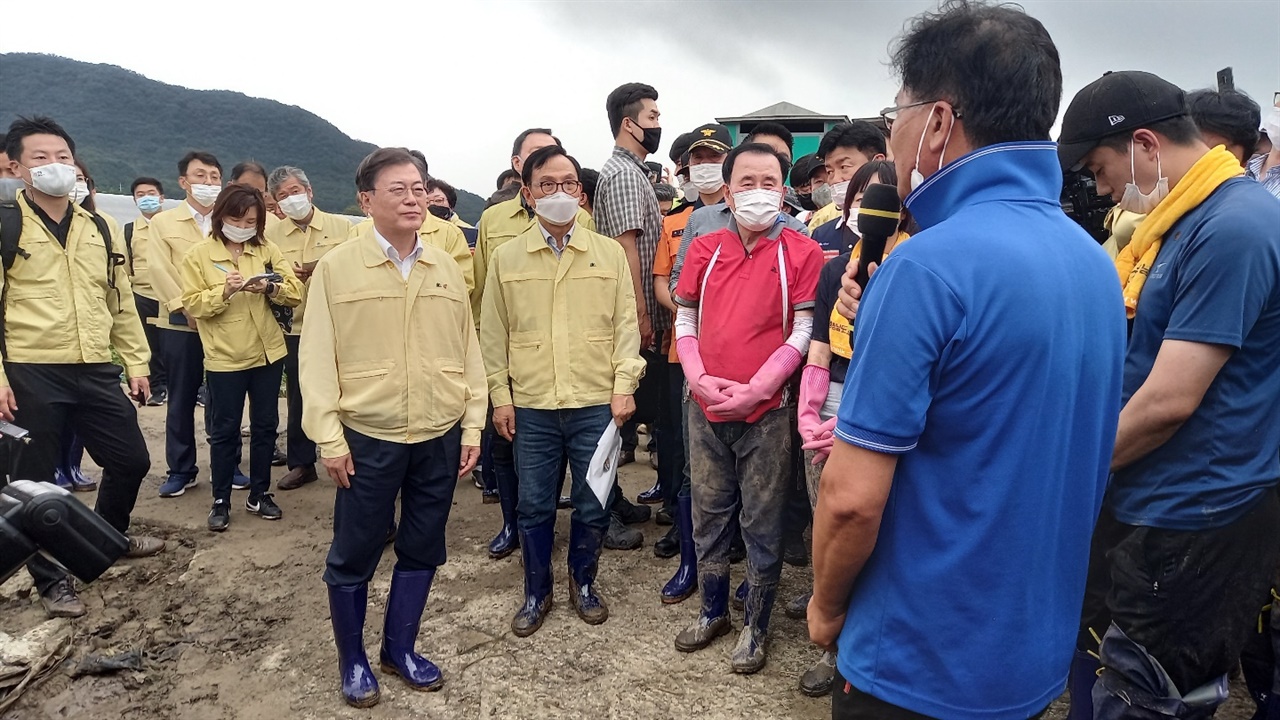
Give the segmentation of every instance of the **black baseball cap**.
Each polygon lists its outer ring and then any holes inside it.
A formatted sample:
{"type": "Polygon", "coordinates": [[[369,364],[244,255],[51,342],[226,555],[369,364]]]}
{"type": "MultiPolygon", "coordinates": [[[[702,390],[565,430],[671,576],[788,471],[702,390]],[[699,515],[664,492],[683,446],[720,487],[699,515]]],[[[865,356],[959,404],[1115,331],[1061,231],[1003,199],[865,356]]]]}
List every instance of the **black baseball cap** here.
{"type": "Polygon", "coordinates": [[[1076,94],[1065,113],[1058,142],[1060,164],[1064,170],[1078,170],[1084,159],[1104,138],[1132,131],[1162,121],[1188,114],[1185,91],[1154,74],[1139,71],[1108,72],[1076,94]]]}
{"type": "Polygon", "coordinates": [[[792,186],[803,185],[811,180],[812,176],[818,169],[823,167],[823,163],[817,159],[816,154],[807,154],[797,159],[794,164],[790,173],[790,183],[792,186]]]}
{"type": "Polygon", "coordinates": [[[694,139],[693,133],[685,133],[678,136],[673,142],[669,154],[670,159],[679,169],[687,166],[687,156],[690,146],[694,139]]]}
{"type": "Polygon", "coordinates": [[[728,153],[732,148],[732,137],[727,127],[717,124],[704,124],[688,134],[694,139],[688,149],[690,151],[699,147],[707,147],[718,153],[728,153]]]}

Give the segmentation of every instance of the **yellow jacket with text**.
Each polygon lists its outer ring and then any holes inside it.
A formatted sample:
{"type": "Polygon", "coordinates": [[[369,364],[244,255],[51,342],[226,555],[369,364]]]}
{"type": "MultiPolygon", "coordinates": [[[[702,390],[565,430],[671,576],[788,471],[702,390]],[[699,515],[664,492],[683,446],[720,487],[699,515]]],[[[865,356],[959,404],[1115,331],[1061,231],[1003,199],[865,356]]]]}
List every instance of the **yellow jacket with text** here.
{"type": "Polygon", "coordinates": [[[228,298],[224,297],[225,281],[229,271],[238,271],[245,280],[268,271],[267,266],[283,277],[276,295],[269,301],[285,307],[296,307],[301,300],[302,286],[277,246],[268,241],[256,246],[247,242],[236,266],[222,240],[211,237],[194,248],[185,257],[181,271],[183,286],[182,302],[188,313],[196,320],[204,351],[206,370],[218,372],[245,370],[275,362],[287,354],[283,333],[270,308],[268,299],[264,294],[240,291],[228,298]]]}
{"type": "MultiPolygon", "coordinates": [[[[352,224],[343,217],[314,209],[312,218],[305,230],[289,219],[268,225],[265,231],[266,238],[277,246],[290,266],[314,263],[339,244],[346,241],[350,236],[352,224]]],[[[303,283],[302,301],[294,312],[291,335],[301,334],[306,297],[307,283],[303,283]]]]}
{"type": "MultiPolygon", "coordinates": [[[[448,221],[441,220],[427,212],[418,234],[424,246],[431,245],[444,251],[454,259],[462,273],[469,293],[475,286],[475,272],[471,250],[459,227],[448,221]]],[[[372,238],[373,221],[368,218],[353,226],[350,233],[351,238],[366,236],[372,238]]]]}
{"type": "Polygon", "coordinates": [[[483,303],[480,328],[490,396],[495,407],[513,404],[524,408],[547,409],[581,408],[609,404],[614,394],[633,395],[644,372],[633,285],[626,253],[616,241],[583,227],[575,227],[559,259],[537,225],[493,251],[483,303]]]}
{"type": "Polygon", "coordinates": [[[322,257],[310,281],[307,328],[300,341],[300,382],[304,399],[303,429],[318,444],[322,458],[342,457],[350,452],[344,436],[343,427],[380,440],[407,444],[436,439],[461,422],[463,445],[478,446],[486,415],[485,371],[460,267],[443,250],[423,242],[423,251],[406,280],[370,232],[340,246],[322,257]]]}
{"type": "Polygon", "coordinates": [[[128,246],[128,263],[133,291],[137,294],[155,301],[156,295],[150,279],[150,273],[148,263],[148,248],[150,243],[151,227],[150,221],[144,216],[140,215],[133,221],[132,238],[128,246]]]}
{"type": "MultiPolygon", "coordinates": [[[[111,350],[114,346],[129,378],[148,376],[151,355],[131,293],[132,289],[125,264],[110,266],[105,243],[90,212],[72,203],[69,210],[72,216],[65,249],[49,231],[22,192],[17,202],[23,216],[18,255],[12,266],[0,275],[0,295],[3,299],[4,362],[40,364],[81,364],[113,362],[111,350]],[[108,271],[115,281],[115,289],[109,286],[108,271]]],[[[124,238],[112,232],[112,252],[124,256],[124,238]]],[[[9,385],[0,365],[0,387],[9,385]]]]}

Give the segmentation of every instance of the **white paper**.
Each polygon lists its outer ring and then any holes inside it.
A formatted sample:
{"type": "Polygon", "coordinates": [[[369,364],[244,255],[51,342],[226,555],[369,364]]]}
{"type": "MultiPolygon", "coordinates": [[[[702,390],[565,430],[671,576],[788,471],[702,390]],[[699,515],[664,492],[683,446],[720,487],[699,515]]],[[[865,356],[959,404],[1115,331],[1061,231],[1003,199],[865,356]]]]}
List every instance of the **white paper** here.
{"type": "Polygon", "coordinates": [[[587,475],[587,483],[604,509],[609,510],[608,499],[617,477],[617,466],[621,445],[621,437],[618,425],[610,418],[606,428],[598,443],[589,465],[587,475]]]}

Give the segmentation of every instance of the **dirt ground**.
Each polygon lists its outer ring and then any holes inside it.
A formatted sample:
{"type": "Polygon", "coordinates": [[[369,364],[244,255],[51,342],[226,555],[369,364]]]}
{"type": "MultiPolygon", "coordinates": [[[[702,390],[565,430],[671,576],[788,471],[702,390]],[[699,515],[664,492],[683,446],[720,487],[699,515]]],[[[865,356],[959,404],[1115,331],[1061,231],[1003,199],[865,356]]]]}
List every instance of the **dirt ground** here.
{"type": "MultiPolygon", "coordinates": [[[[662,606],[657,596],[677,561],[656,559],[650,546],[666,529],[647,523],[643,550],[603,552],[598,585],[610,608],[610,621],[594,628],[579,621],[567,604],[565,556],[569,517],[562,511],[557,530],[555,609],[539,633],[525,640],[511,635],[508,623],[523,597],[519,553],[498,562],[487,558],[486,543],[500,525],[498,505],[485,505],[469,480],[459,483],[448,529],[449,562],[439,570],[424,617],[417,648],[441,667],[447,683],[439,693],[418,693],[379,671],[383,701],[370,711],[347,708],[338,695],[335,655],[321,573],[331,534],[332,486],[326,479],[276,497],[285,514],[280,522],[265,522],[234,505],[230,530],[217,536],[204,529],[210,502],[206,445],[200,450],[201,483],[178,499],[159,499],[157,491],[163,469],[163,408],[143,408],[139,414],[154,459],[134,516],[135,528],[167,539],[168,551],[154,558],[122,562],[81,592],[89,614],[68,624],[74,632],[70,659],[42,685],[26,693],[0,720],[120,719],[125,720],[231,720],[445,718],[464,720],[500,718],[622,718],[644,720],[681,717],[818,719],[830,716],[829,701],[806,698],[795,689],[799,676],[816,657],[803,624],[775,612],[768,667],[756,676],[734,676],[727,663],[736,633],[695,654],[678,653],[672,638],[697,612],[696,597],[680,605],[662,606]],[[72,679],[70,669],[89,652],[112,654],[134,648],[144,652],[145,669],[72,679]]],[[[45,621],[24,571],[0,588],[0,630],[17,636],[45,621]]],[[[375,660],[394,552],[388,548],[371,589],[365,643],[375,660]]],[[[653,483],[653,471],[642,461],[622,469],[621,483],[631,496],[653,483]]],[[[779,595],[781,605],[810,581],[809,569],[786,567],[779,595]]],[[[1218,718],[1250,718],[1253,708],[1240,688],[1218,718]]],[[[1060,700],[1047,717],[1065,718],[1065,703],[1060,700]]],[[[738,564],[734,584],[746,570],[738,564]]]]}

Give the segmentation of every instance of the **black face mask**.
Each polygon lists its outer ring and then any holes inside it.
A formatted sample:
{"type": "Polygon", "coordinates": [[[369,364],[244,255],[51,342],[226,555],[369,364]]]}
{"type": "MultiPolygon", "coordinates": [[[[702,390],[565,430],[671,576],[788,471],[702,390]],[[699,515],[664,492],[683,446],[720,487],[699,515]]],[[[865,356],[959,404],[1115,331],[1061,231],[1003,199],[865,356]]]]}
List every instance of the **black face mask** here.
{"type": "Polygon", "coordinates": [[[657,153],[660,145],[662,129],[659,127],[655,128],[641,128],[643,135],[643,139],[639,141],[647,154],[653,154],[657,153]]]}
{"type": "Polygon", "coordinates": [[[812,199],[812,195],[809,193],[797,193],[797,196],[803,209],[811,212],[820,209],[812,199]]]}
{"type": "Polygon", "coordinates": [[[428,211],[433,215],[442,220],[449,220],[452,216],[452,212],[448,206],[433,206],[428,206],[428,211]]]}

